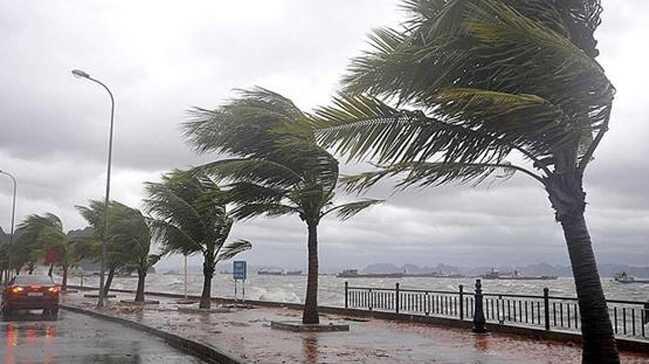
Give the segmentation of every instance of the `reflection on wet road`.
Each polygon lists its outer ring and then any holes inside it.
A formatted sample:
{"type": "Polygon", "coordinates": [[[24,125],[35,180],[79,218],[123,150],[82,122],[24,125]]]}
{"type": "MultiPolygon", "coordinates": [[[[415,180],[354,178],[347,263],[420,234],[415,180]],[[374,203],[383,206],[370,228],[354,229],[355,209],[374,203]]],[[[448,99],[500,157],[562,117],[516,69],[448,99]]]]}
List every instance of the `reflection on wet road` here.
{"type": "Polygon", "coordinates": [[[7,364],[32,364],[40,363],[53,364],[88,363],[202,363],[202,361],[178,351],[166,344],[163,340],[118,324],[95,319],[84,315],[62,311],[58,321],[43,321],[41,316],[28,314],[14,317],[9,321],[0,321],[0,336],[3,340],[0,346],[0,362],[7,364]]]}

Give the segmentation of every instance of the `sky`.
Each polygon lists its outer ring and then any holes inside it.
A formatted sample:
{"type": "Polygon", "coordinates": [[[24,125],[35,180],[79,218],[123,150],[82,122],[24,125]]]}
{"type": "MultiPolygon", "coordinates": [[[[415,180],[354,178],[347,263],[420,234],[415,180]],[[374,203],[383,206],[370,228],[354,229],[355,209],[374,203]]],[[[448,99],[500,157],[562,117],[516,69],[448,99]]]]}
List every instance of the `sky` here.
{"type": "MultiPolygon", "coordinates": [[[[179,126],[192,106],[214,108],[233,95],[233,89],[259,85],[284,94],[306,111],[330,101],[351,58],[368,48],[366,35],[375,27],[398,24],[404,17],[396,0],[338,0],[316,1],[291,0],[187,1],[182,3],[167,1],[0,1],[0,168],[15,174],[18,180],[17,222],[32,213],[52,212],[60,216],[68,230],[86,226],[74,207],[104,197],[109,105],[106,91],[87,81],[73,78],[70,71],[79,67],[109,85],[116,98],[116,125],[111,198],[141,208],[144,181],[157,181],[162,173],[173,168],[187,168],[218,158],[214,155],[196,155],[182,140],[179,126]]],[[[520,265],[541,262],[568,264],[567,252],[560,227],[555,221],[546,194],[534,181],[519,175],[506,182],[473,187],[458,185],[393,194],[388,181],[369,191],[365,196],[388,201],[344,223],[328,219],[320,224],[320,258],[323,269],[353,268],[380,262],[426,265],[445,263],[463,266],[520,265]]],[[[649,106],[646,89],[649,79],[644,63],[649,56],[649,27],[640,15],[649,12],[647,0],[604,0],[603,24],[596,33],[601,54],[599,61],[618,90],[609,131],[587,172],[585,186],[588,197],[587,218],[599,262],[649,266],[649,196],[646,187],[649,176],[649,106]]],[[[255,248],[241,257],[253,264],[304,268],[306,259],[306,227],[296,216],[237,223],[230,237],[250,240],[255,248]]],[[[10,230],[11,180],[0,175],[0,228],[10,230]]],[[[181,260],[172,256],[159,264],[171,268],[181,260]]],[[[344,166],[346,172],[358,171],[361,166],[344,166]]],[[[358,197],[340,194],[341,202],[358,197]]],[[[200,257],[193,257],[192,264],[200,264],[200,257]]]]}

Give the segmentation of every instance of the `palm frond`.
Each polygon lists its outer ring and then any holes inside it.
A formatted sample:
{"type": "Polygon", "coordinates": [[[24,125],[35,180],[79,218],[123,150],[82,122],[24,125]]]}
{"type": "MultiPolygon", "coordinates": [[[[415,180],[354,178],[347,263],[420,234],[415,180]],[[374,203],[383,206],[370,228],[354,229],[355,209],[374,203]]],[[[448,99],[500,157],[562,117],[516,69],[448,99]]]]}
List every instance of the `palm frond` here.
{"type": "Polygon", "coordinates": [[[228,260],[243,252],[252,248],[252,244],[246,240],[237,240],[224,246],[220,251],[218,256],[216,260],[218,262],[228,260]]]}
{"type": "Polygon", "coordinates": [[[192,254],[198,251],[202,252],[204,249],[200,243],[196,241],[187,233],[180,228],[169,222],[163,220],[151,219],[149,221],[153,234],[154,239],[162,243],[163,248],[162,249],[166,254],[179,253],[186,255],[192,254]]]}
{"type": "Polygon", "coordinates": [[[394,109],[376,99],[363,96],[341,96],[334,100],[336,106],[320,108],[316,113],[319,119],[318,124],[321,129],[316,132],[317,139],[326,147],[335,146],[336,152],[347,155],[350,160],[366,158],[374,159],[381,163],[391,163],[399,161],[425,160],[443,152],[449,161],[464,161],[499,162],[512,148],[523,149],[518,144],[524,145],[525,139],[521,136],[496,135],[482,130],[449,123],[433,118],[427,117],[424,113],[394,109]]]}
{"type": "Polygon", "coordinates": [[[420,187],[436,186],[451,182],[464,183],[471,183],[475,186],[480,184],[490,177],[505,179],[511,178],[515,172],[524,172],[543,184],[542,178],[518,166],[505,162],[497,164],[493,163],[458,163],[436,162],[411,162],[409,163],[400,163],[384,167],[378,170],[345,177],[341,181],[345,189],[350,192],[361,192],[370,188],[383,179],[405,174],[395,186],[399,189],[404,189],[415,186],[420,187]]]}
{"type": "Polygon", "coordinates": [[[251,90],[239,90],[239,97],[234,99],[214,110],[195,108],[190,111],[191,120],[183,124],[184,134],[187,140],[198,152],[212,152],[233,154],[245,157],[262,157],[272,150],[273,146],[272,129],[302,116],[301,111],[288,99],[272,91],[258,87],[251,90]]]}
{"type": "Polygon", "coordinates": [[[232,212],[232,216],[239,220],[248,220],[260,216],[277,217],[289,214],[300,214],[303,212],[299,208],[278,203],[265,203],[244,203],[240,205],[236,205],[232,212]]]}
{"type": "Polygon", "coordinates": [[[331,213],[335,213],[337,218],[343,221],[347,220],[364,210],[370,207],[384,202],[384,200],[364,199],[364,200],[352,202],[336,206],[324,212],[321,216],[325,216],[331,213]]]}
{"type": "Polygon", "coordinates": [[[270,187],[285,187],[294,185],[303,181],[302,176],[285,164],[280,163],[265,159],[247,158],[243,159],[232,159],[220,160],[202,165],[197,168],[214,176],[218,179],[228,183],[246,181],[270,187]]]}

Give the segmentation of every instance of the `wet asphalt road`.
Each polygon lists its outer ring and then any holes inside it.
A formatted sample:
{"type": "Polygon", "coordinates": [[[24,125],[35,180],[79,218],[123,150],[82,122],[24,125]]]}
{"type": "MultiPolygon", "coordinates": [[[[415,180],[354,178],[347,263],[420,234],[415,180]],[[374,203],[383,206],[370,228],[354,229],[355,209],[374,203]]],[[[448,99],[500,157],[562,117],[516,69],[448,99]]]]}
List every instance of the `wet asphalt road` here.
{"type": "Polygon", "coordinates": [[[169,346],[161,339],[115,323],[100,320],[79,314],[61,310],[58,321],[44,321],[41,316],[27,313],[13,318],[9,321],[0,321],[0,337],[2,341],[0,348],[0,362],[6,364],[30,364],[45,363],[49,364],[96,363],[204,363],[198,359],[185,354],[169,346]]]}

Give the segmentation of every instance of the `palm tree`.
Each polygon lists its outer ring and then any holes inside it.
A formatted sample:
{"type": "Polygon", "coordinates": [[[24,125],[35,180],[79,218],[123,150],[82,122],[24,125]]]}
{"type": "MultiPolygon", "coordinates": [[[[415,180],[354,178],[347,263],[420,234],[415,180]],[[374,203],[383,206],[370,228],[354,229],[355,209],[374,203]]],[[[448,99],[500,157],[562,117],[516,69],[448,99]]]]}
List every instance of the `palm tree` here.
{"type": "Polygon", "coordinates": [[[307,226],[308,268],[306,296],[303,317],[303,324],[319,324],[317,305],[318,281],[318,244],[317,229],[322,217],[334,212],[344,221],[364,209],[382,201],[366,200],[335,206],[333,204],[339,173],[337,160],[325,150],[316,145],[309,116],[294,105],[292,101],[274,92],[260,88],[248,91],[241,91],[239,97],[215,110],[193,109],[194,119],[184,125],[186,136],[198,152],[230,153],[234,158],[222,160],[207,164],[201,167],[218,178],[229,182],[229,200],[235,204],[233,215],[239,219],[247,219],[262,215],[273,217],[295,213],[307,226]]]}
{"type": "Polygon", "coordinates": [[[24,251],[29,251],[30,258],[25,264],[30,267],[30,262],[35,262],[39,259],[47,259],[47,263],[60,265],[62,272],[62,290],[67,290],[67,285],[68,271],[73,266],[81,259],[76,249],[76,242],[65,233],[61,219],[57,216],[51,213],[47,213],[43,215],[31,214],[17,227],[23,231],[15,245],[23,247],[24,251]]]}
{"type": "Polygon", "coordinates": [[[117,202],[113,202],[113,206],[116,207],[116,213],[111,217],[110,234],[111,244],[123,248],[121,256],[124,258],[124,267],[127,269],[135,269],[138,275],[138,279],[135,302],[144,303],[144,298],[145,282],[147,274],[150,268],[157,263],[161,256],[150,253],[152,234],[145,218],[140,211],[117,202]]]}
{"type": "Polygon", "coordinates": [[[228,237],[233,224],[233,219],[228,213],[223,198],[223,194],[215,181],[208,176],[179,170],[175,170],[163,176],[161,183],[146,183],[146,189],[148,197],[145,201],[148,212],[154,216],[149,223],[157,240],[161,242],[163,254],[180,253],[184,255],[199,253],[203,254],[203,288],[199,307],[207,309],[211,308],[211,282],[218,262],[227,260],[252,247],[249,241],[242,240],[226,243],[228,237]]]}
{"type": "Polygon", "coordinates": [[[355,59],[344,81],[346,93],[335,100],[335,106],[319,109],[319,141],[354,159],[373,159],[379,164],[379,170],[349,178],[348,189],[363,190],[385,177],[405,173],[399,187],[437,185],[454,181],[477,183],[499,172],[519,172],[532,178],[546,190],[558,221],[563,228],[573,269],[581,316],[583,339],[583,362],[618,363],[619,359],[606,303],[584,215],[586,203],[583,182],[584,173],[607,129],[615,90],[594,58],[599,54],[593,34],[600,22],[601,7],[598,0],[534,1],[510,0],[457,0],[443,1],[405,0],[404,4],[410,15],[404,30],[379,29],[372,36],[373,50],[355,59]]]}
{"type": "Polygon", "coordinates": [[[91,200],[88,206],[76,206],[76,208],[92,229],[93,233],[93,237],[87,240],[86,250],[91,258],[96,261],[101,260],[101,245],[104,238],[106,239],[106,259],[104,263],[108,271],[107,274],[103,292],[104,296],[108,295],[115,273],[126,266],[130,261],[133,256],[129,246],[124,239],[113,239],[113,232],[116,220],[127,212],[123,211],[130,208],[116,201],[111,201],[109,205],[109,221],[110,221],[108,234],[104,235],[104,222],[105,204],[103,201],[91,200]]]}

